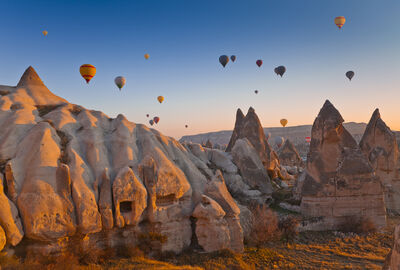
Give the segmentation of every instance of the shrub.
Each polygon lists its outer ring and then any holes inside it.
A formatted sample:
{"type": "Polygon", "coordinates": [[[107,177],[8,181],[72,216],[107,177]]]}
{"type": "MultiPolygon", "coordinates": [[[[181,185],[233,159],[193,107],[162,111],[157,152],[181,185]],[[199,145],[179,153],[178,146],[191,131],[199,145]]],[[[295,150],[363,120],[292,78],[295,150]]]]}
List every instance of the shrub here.
{"type": "Polygon", "coordinates": [[[376,232],[376,227],[369,217],[367,217],[347,216],[344,220],[340,225],[338,230],[347,233],[351,232],[353,233],[362,234],[366,234],[376,232]]]}
{"type": "Polygon", "coordinates": [[[278,226],[281,233],[281,238],[283,241],[290,242],[294,240],[298,234],[297,227],[299,225],[299,221],[296,217],[289,215],[280,220],[278,226]]]}
{"type": "Polygon", "coordinates": [[[276,214],[270,209],[265,205],[256,205],[251,207],[252,217],[253,215],[252,221],[252,225],[249,242],[250,245],[254,245],[258,247],[263,244],[269,241],[275,241],[279,239],[281,235],[278,226],[278,218],[276,214]]]}
{"type": "MultiPolygon", "coordinates": [[[[161,245],[167,241],[167,236],[165,236],[159,233],[152,231],[148,231],[150,232],[139,234],[138,239],[138,243],[137,247],[145,254],[149,254],[152,252],[160,253],[161,247],[161,245]]],[[[161,254],[156,254],[159,255],[161,254]]]]}

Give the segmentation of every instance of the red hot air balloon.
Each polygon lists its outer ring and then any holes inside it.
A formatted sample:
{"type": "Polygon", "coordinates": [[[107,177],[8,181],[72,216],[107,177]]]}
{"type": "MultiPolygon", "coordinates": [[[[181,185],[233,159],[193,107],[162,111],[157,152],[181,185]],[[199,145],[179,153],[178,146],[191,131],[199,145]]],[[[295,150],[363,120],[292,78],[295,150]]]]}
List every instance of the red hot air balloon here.
{"type": "Polygon", "coordinates": [[[309,143],[311,142],[311,137],[307,136],[308,137],[305,137],[306,142],[309,143]]]}
{"type": "Polygon", "coordinates": [[[256,61],[257,66],[260,67],[261,67],[261,66],[263,63],[263,61],[259,59],[259,60],[256,61]]]}
{"type": "Polygon", "coordinates": [[[156,116],[156,117],[153,118],[154,121],[157,125],[158,123],[160,119],[160,118],[156,116]]]}

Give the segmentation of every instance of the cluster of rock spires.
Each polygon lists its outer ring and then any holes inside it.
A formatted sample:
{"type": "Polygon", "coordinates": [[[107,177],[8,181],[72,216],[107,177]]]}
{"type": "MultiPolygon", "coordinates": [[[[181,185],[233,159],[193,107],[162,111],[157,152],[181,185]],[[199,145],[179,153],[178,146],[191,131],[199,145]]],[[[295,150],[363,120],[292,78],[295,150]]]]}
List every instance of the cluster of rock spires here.
{"type": "MultiPolygon", "coordinates": [[[[191,143],[181,143],[143,125],[131,123],[122,114],[113,119],[98,111],[89,110],[70,103],[50,92],[33,69],[29,66],[16,87],[0,86],[0,121],[3,128],[0,139],[0,251],[5,245],[16,246],[24,239],[30,239],[46,245],[50,252],[68,244],[67,239],[76,238],[83,242],[106,247],[136,243],[140,234],[154,232],[166,236],[166,242],[161,244],[161,251],[181,252],[185,248],[198,244],[206,252],[229,248],[239,252],[243,250],[243,241],[250,233],[251,214],[247,206],[254,203],[262,204],[272,201],[273,181],[278,178],[289,180],[301,172],[294,189],[296,198],[300,201],[300,211],[305,217],[317,218],[318,222],[310,225],[308,229],[322,230],[335,229],[349,216],[369,218],[378,228],[386,225],[386,212],[400,213],[400,191],[397,141],[394,135],[381,119],[378,110],[373,114],[359,146],[343,126],[343,118],[330,102],[326,101],[313,124],[311,145],[304,172],[304,164],[292,143],[288,139],[277,153],[270,146],[254,109],[250,108],[246,116],[238,108],[234,130],[226,151],[191,143]]],[[[399,259],[398,244],[393,251],[391,260],[399,259]]]]}

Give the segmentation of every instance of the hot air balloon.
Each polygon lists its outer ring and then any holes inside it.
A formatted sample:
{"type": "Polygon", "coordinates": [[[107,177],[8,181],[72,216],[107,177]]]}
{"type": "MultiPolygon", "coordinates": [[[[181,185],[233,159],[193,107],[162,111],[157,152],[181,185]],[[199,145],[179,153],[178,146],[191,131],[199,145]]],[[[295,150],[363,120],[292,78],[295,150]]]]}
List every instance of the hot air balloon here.
{"type": "Polygon", "coordinates": [[[281,119],[280,122],[283,127],[285,127],[287,125],[288,121],[287,119],[281,119]]]}
{"type": "Polygon", "coordinates": [[[259,60],[256,61],[257,66],[260,67],[261,67],[261,66],[263,63],[263,61],[259,59],[259,60]]]}
{"type": "Polygon", "coordinates": [[[225,67],[229,61],[229,57],[226,55],[222,55],[219,57],[219,61],[223,67],[225,67]]]}
{"type": "Polygon", "coordinates": [[[258,94],[258,90],[253,91],[256,93],[254,94],[258,94]]]}
{"type": "Polygon", "coordinates": [[[232,62],[235,62],[236,58],[235,54],[234,56],[233,54],[230,58],[232,62]]]}
{"type": "Polygon", "coordinates": [[[345,72],[347,73],[345,74],[347,78],[351,81],[351,80],[354,76],[355,73],[352,71],[347,71],[349,72],[345,72]]]}
{"type": "Polygon", "coordinates": [[[42,34],[45,36],[47,36],[48,32],[49,31],[44,30],[43,32],[42,30],[42,34]]]}
{"type": "Polygon", "coordinates": [[[144,57],[146,60],[149,59],[149,54],[145,54],[144,57]]]}
{"type": "Polygon", "coordinates": [[[285,66],[279,66],[274,69],[274,70],[276,74],[281,76],[282,78],[283,74],[287,71],[286,70],[285,66]]]}
{"type": "Polygon", "coordinates": [[[160,118],[156,116],[156,117],[153,118],[154,121],[157,125],[158,123],[160,119],[160,118]]]}
{"type": "Polygon", "coordinates": [[[279,136],[276,136],[274,140],[276,145],[279,147],[281,147],[284,141],[284,138],[279,136]]]}
{"type": "Polygon", "coordinates": [[[335,18],[334,21],[338,28],[341,29],[345,22],[346,21],[345,17],[341,16],[339,16],[335,18]]]}
{"type": "Polygon", "coordinates": [[[188,125],[185,125],[185,128],[188,128],[188,125]]]}
{"type": "Polygon", "coordinates": [[[308,137],[305,137],[306,142],[309,143],[311,142],[311,137],[307,136],[308,137]]]}
{"type": "Polygon", "coordinates": [[[150,125],[152,126],[154,123],[155,122],[151,119],[152,120],[149,120],[150,125]]]}
{"type": "Polygon", "coordinates": [[[84,64],[80,66],[80,72],[81,76],[85,79],[87,83],[94,77],[96,73],[96,69],[93,65],[89,64],[84,64]]]}
{"type": "Polygon", "coordinates": [[[157,99],[159,102],[160,103],[162,103],[164,101],[164,97],[162,96],[158,96],[157,99]]]}
{"type": "Polygon", "coordinates": [[[146,114],[146,117],[149,117],[149,114],[146,114]]]}
{"type": "Polygon", "coordinates": [[[115,83],[119,89],[120,91],[122,88],[126,83],[126,79],[122,76],[117,76],[119,77],[116,77],[114,81],[115,81],[115,83]]]}

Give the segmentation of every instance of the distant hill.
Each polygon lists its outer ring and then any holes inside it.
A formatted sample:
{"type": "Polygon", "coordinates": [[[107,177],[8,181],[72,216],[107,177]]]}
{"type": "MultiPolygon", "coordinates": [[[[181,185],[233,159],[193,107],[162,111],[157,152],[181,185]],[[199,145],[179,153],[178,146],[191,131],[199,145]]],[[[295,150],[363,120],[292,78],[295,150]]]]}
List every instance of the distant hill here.
{"type": "MultiPolygon", "coordinates": [[[[264,133],[271,133],[271,139],[277,136],[282,136],[282,137],[290,139],[298,150],[301,156],[306,156],[308,149],[308,144],[305,140],[305,137],[311,136],[311,131],[312,125],[299,125],[301,126],[279,127],[268,127],[264,128],[264,133]]],[[[180,140],[180,142],[188,141],[186,142],[205,143],[208,139],[214,144],[224,145],[228,144],[233,130],[226,130],[224,131],[212,132],[194,135],[183,136],[180,140]]],[[[357,142],[359,142],[365,130],[367,123],[362,123],[349,122],[344,124],[345,128],[353,135],[357,142]]],[[[272,140],[271,145],[276,148],[272,140]]]]}

